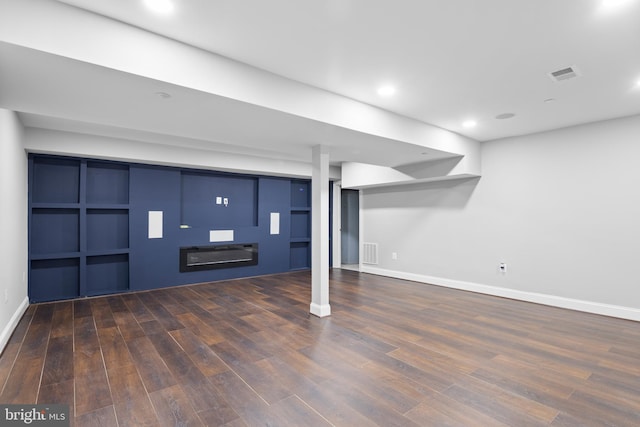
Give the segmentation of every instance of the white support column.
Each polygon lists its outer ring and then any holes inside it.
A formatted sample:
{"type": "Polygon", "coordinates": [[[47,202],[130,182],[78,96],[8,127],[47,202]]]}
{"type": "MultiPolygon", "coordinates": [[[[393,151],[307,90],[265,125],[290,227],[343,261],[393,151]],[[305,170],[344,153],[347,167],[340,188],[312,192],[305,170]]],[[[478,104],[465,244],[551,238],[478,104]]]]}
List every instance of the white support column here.
{"type": "Polygon", "coordinates": [[[329,155],[325,147],[319,145],[313,147],[312,154],[312,234],[311,238],[312,250],[312,300],[310,306],[310,313],[319,317],[329,316],[331,312],[329,301],[329,176],[329,155]]]}

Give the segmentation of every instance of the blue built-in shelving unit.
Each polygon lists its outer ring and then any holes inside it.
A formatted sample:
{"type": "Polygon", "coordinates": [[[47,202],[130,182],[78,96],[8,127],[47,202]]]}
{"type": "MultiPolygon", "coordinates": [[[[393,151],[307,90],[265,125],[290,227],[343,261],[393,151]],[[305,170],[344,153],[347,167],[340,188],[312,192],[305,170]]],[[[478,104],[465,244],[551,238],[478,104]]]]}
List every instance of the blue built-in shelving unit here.
{"type": "Polygon", "coordinates": [[[311,186],[309,181],[301,180],[292,180],[290,186],[291,195],[290,218],[291,223],[290,232],[290,268],[294,270],[310,268],[311,256],[311,186]]]}
{"type": "Polygon", "coordinates": [[[32,154],[29,159],[29,263],[29,297],[32,302],[39,302],[141,290],[267,274],[310,268],[311,220],[310,181],[306,180],[224,173],[218,172],[32,154]],[[211,230],[232,230],[234,244],[258,244],[258,264],[203,271],[179,272],[180,247],[203,246],[217,244],[209,240],[211,230]],[[149,234],[149,211],[162,212],[162,236],[151,238],[149,234]],[[278,228],[272,228],[273,217],[279,218],[278,228]],[[218,198],[226,199],[227,203],[220,204],[218,198]]]}
{"type": "Polygon", "coordinates": [[[30,209],[29,257],[30,266],[29,295],[32,302],[88,296],[125,291],[129,289],[129,165],[74,159],[31,156],[30,161],[29,199],[30,209]]]}

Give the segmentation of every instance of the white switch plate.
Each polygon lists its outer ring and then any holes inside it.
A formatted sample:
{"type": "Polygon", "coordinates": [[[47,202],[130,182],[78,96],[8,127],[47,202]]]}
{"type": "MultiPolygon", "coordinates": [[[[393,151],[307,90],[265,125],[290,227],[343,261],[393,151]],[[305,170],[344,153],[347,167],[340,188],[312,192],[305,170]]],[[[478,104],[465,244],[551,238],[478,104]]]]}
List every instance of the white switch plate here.
{"type": "Polygon", "coordinates": [[[218,205],[222,204],[222,197],[218,196],[216,198],[216,204],[218,205]]]}

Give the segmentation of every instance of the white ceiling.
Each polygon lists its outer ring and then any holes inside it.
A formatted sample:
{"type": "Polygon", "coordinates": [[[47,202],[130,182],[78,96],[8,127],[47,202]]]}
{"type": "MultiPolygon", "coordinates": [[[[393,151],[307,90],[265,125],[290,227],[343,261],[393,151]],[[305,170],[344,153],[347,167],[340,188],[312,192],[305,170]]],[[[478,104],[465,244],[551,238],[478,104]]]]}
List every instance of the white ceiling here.
{"type": "Polygon", "coordinates": [[[322,0],[175,0],[175,13],[167,16],[149,13],[140,0],[60,0],[65,2],[275,73],[453,131],[482,141],[640,113],[640,90],[632,90],[640,77],[640,2],[633,0],[607,10],[601,0],[322,0]],[[583,74],[580,78],[559,83],[553,82],[547,73],[574,65],[583,74]],[[381,99],[375,91],[378,86],[387,82],[397,86],[397,95],[389,99],[381,99]],[[460,125],[466,119],[476,119],[479,125],[470,131],[460,125]],[[515,118],[496,121],[495,115],[514,112],[515,118]],[[545,103],[550,97],[557,101],[545,103]]]}
{"type": "MultiPolygon", "coordinates": [[[[174,0],[175,12],[164,16],[147,11],[142,0],[57,0],[64,3],[239,61],[248,65],[482,141],[535,132],[640,113],[640,0],[629,0],[621,7],[605,9],[602,0],[397,0],[174,0]],[[580,77],[555,83],[547,73],[570,66],[577,68],[580,77]],[[392,84],[398,89],[394,97],[382,98],[375,91],[382,84],[392,84]],[[477,120],[476,128],[462,128],[463,120],[477,120]],[[494,116],[504,113],[515,113],[512,119],[498,120],[494,116]]],[[[425,149],[405,145],[397,147],[383,138],[363,137],[345,129],[298,121],[294,117],[261,112],[255,119],[263,121],[262,127],[213,129],[206,117],[174,113],[172,121],[182,121],[182,127],[173,126],[155,116],[135,113],[144,110],[141,105],[130,104],[120,119],[96,121],[96,117],[109,117],[110,103],[86,109],[88,99],[99,99],[87,83],[104,79],[102,99],[118,102],[118,92],[131,91],[132,85],[149,86],[150,91],[158,91],[159,83],[84,64],[61,63],[59,58],[3,46],[0,52],[0,62],[5,76],[0,75],[0,104],[22,112],[27,125],[127,136],[140,140],[153,139],[163,144],[163,134],[192,147],[209,141],[213,149],[232,151],[231,146],[257,147],[247,140],[265,138],[259,155],[301,159],[309,154],[294,143],[309,134],[339,133],[342,141],[350,142],[335,159],[349,160],[349,153],[372,156],[359,160],[391,165],[415,162],[425,149]],[[48,116],[47,102],[60,113],[57,119],[48,116]],[[51,79],[40,79],[45,71],[59,66],[51,79]],[[23,90],[36,82],[44,85],[38,90],[23,90]],[[373,138],[378,151],[366,150],[373,138]]],[[[217,101],[203,93],[170,86],[168,91],[181,91],[181,102],[190,101],[213,108],[217,101]]],[[[248,114],[249,106],[237,107],[238,114],[248,114]]]]}

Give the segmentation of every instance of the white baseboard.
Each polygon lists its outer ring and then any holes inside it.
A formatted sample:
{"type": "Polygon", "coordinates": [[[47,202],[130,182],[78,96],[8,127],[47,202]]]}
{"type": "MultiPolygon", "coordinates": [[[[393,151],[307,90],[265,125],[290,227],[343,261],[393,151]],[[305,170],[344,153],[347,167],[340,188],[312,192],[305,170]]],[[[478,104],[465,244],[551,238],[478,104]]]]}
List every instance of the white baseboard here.
{"type": "Polygon", "coordinates": [[[310,306],[310,313],[318,317],[325,317],[330,315],[331,313],[331,308],[329,304],[319,305],[320,304],[311,303],[310,306]]]}
{"type": "Polygon", "coordinates": [[[613,317],[636,321],[640,321],[640,309],[629,307],[606,304],[596,302],[574,299],[550,295],[516,290],[462,281],[390,270],[363,265],[360,272],[390,277],[468,291],[540,304],[551,306],[613,317]]]}
{"type": "Polygon", "coordinates": [[[7,325],[5,326],[0,335],[0,354],[2,353],[9,340],[11,336],[29,305],[28,297],[25,298],[14,313],[7,325]]]}

